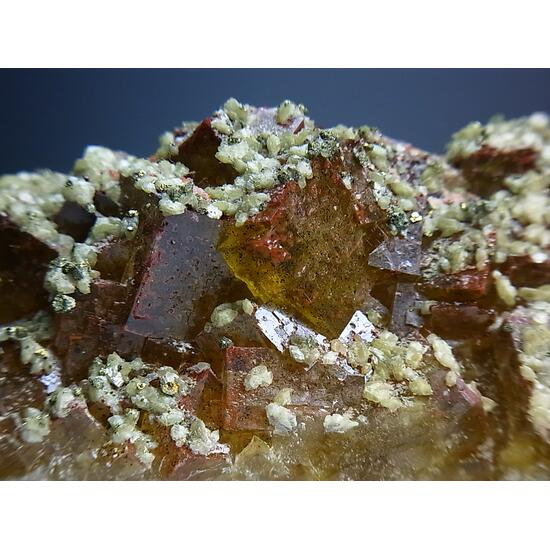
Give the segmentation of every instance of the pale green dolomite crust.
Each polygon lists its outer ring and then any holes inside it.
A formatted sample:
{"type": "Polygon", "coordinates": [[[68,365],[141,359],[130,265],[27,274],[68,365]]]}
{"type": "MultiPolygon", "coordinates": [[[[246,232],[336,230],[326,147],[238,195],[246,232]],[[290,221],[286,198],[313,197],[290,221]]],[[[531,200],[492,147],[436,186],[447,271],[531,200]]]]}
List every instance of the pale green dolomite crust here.
{"type": "MultiPolygon", "coordinates": [[[[456,178],[455,190],[463,195],[463,200],[451,203],[433,202],[429,215],[425,217],[423,230],[425,235],[438,237],[432,248],[428,270],[434,273],[456,273],[470,267],[482,269],[490,258],[500,265],[512,256],[530,256],[536,263],[547,260],[550,243],[550,127],[549,116],[537,112],[529,117],[507,120],[497,117],[485,125],[475,122],[456,133],[448,147],[447,160],[452,163],[457,163],[486,147],[505,152],[526,149],[535,153],[535,167],[523,173],[503,177],[502,187],[485,198],[468,197],[468,183],[456,178]]],[[[436,192],[444,187],[447,179],[453,176],[453,169],[442,162],[429,164],[422,177],[430,191],[436,192]]],[[[504,283],[499,281],[498,286],[502,289],[504,283]]]]}
{"type": "Polygon", "coordinates": [[[0,327],[0,343],[7,341],[15,342],[19,346],[21,363],[29,367],[30,374],[47,374],[52,372],[58,365],[57,360],[51,351],[38,342],[48,340],[52,337],[52,331],[51,320],[45,312],[40,312],[29,319],[23,319],[18,322],[0,327]]]}

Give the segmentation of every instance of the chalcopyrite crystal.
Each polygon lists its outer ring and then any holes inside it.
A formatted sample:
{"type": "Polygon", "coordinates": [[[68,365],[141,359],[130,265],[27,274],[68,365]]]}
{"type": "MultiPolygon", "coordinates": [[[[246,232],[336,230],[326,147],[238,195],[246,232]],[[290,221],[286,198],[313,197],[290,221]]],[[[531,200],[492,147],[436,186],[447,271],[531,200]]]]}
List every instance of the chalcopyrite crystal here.
{"type": "Polygon", "coordinates": [[[97,146],[87,147],[69,175],[46,170],[0,177],[0,477],[4,479],[325,480],[459,479],[550,479],[550,120],[540,113],[514,120],[494,119],[484,125],[474,122],[453,135],[445,156],[434,155],[387,137],[371,126],[318,128],[302,106],[286,100],[276,108],[256,108],[231,99],[202,123],[185,123],[160,137],[160,148],[147,159],[97,146]]]}

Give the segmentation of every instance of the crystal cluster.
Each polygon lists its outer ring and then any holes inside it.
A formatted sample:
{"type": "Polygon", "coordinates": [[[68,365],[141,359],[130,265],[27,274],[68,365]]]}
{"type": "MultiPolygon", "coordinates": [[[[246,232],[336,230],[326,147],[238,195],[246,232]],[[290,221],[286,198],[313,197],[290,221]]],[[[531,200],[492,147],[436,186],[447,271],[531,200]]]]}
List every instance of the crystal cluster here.
{"type": "Polygon", "coordinates": [[[95,146],[88,147],[69,175],[46,170],[0,177],[0,477],[11,479],[546,479],[550,478],[550,125],[547,115],[471,124],[454,135],[444,158],[386,137],[372,127],[320,129],[307,115],[306,107],[285,101],[275,108],[255,108],[232,99],[200,124],[185,123],[160,137],[160,148],[147,159],[95,146]]]}

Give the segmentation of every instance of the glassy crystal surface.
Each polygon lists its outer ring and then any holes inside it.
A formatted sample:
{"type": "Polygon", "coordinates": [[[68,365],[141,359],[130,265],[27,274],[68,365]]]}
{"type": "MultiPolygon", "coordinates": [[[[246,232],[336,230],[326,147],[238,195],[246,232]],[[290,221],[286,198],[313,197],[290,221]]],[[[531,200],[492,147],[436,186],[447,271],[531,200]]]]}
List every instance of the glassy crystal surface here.
{"type": "Polygon", "coordinates": [[[376,276],[369,264],[369,254],[380,242],[381,230],[371,224],[364,225],[356,219],[353,194],[342,183],[340,175],[344,168],[323,158],[313,162],[313,176],[303,191],[292,181],[275,192],[265,209],[241,227],[228,226],[221,239],[220,249],[237,276],[246,282],[253,294],[266,302],[271,302],[297,313],[314,327],[331,336],[338,334],[354,312],[366,298],[376,276]]]}

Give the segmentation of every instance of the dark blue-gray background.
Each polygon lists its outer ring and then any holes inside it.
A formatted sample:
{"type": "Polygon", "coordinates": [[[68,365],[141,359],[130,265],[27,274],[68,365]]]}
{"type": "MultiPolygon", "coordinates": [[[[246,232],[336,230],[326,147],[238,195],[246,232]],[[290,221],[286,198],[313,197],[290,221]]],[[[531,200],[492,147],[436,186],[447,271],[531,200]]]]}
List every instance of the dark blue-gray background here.
{"type": "Polygon", "coordinates": [[[68,170],[87,144],[100,144],[142,156],[151,154],[156,148],[158,135],[185,120],[199,120],[210,114],[230,96],[254,105],[275,105],[286,98],[308,105],[310,116],[323,126],[368,124],[379,127],[386,134],[435,152],[441,152],[453,132],[472,120],[486,121],[493,113],[513,117],[539,110],[550,112],[550,70],[346,70],[205,69],[201,70],[178,69],[170,70],[0,70],[0,174],[45,167],[57,170],[68,170]]]}

